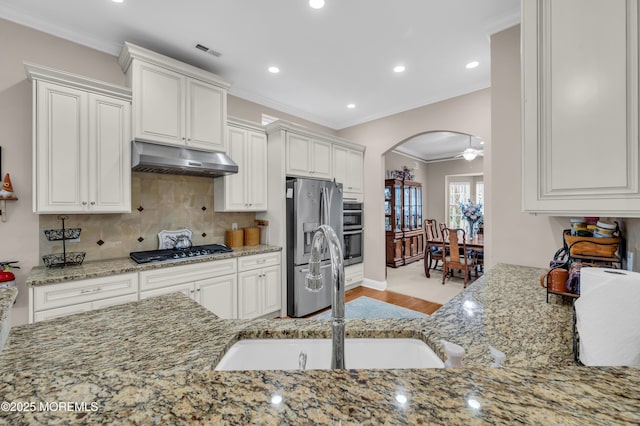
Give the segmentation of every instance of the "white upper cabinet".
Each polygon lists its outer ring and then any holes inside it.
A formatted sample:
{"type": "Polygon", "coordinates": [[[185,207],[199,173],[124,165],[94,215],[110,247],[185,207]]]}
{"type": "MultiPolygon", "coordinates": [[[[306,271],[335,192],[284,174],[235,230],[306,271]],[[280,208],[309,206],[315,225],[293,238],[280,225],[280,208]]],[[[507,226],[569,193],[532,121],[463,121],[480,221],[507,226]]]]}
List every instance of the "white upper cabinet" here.
{"type": "Polygon", "coordinates": [[[522,2],[523,154],[523,211],[559,215],[636,216],[640,208],[639,145],[638,140],[639,89],[638,58],[638,2],[634,0],[538,0],[522,2]]]}
{"type": "Polygon", "coordinates": [[[286,175],[308,177],[320,179],[332,179],[331,156],[331,143],[319,140],[303,135],[288,132],[286,144],[286,175]]]}
{"type": "Polygon", "coordinates": [[[266,135],[262,127],[235,119],[228,122],[228,154],[238,165],[238,173],[214,179],[214,207],[216,211],[238,212],[245,211],[267,211],[267,140],[266,135]]]}
{"type": "Polygon", "coordinates": [[[363,201],[363,168],[364,154],[363,150],[349,148],[341,145],[333,144],[333,168],[335,180],[343,184],[343,199],[348,200],[363,201]]]}
{"type": "Polygon", "coordinates": [[[227,95],[229,84],[213,74],[203,70],[131,44],[125,43],[119,59],[120,64],[126,74],[133,91],[133,134],[135,139],[171,145],[185,146],[212,151],[227,151],[226,135],[227,95]]]}
{"type": "Polygon", "coordinates": [[[33,117],[34,124],[33,147],[33,211],[37,213],[110,213],[131,211],[130,118],[130,89],[31,64],[25,64],[28,77],[32,79],[34,88],[33,117]]]}

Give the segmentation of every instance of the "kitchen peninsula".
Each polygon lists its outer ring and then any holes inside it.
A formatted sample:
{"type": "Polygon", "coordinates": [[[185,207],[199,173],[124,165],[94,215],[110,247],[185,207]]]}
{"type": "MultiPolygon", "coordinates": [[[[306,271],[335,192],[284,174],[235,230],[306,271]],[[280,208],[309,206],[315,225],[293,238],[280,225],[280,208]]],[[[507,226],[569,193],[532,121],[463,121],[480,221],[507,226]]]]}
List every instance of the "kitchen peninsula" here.
{"type": "Polygon", "coordinates": [[[640,368],[587,368],[574,365],[572,350],[572,308],[558,299],[545,304],[546,293],[537,281],[542,269],[502,264],[497,266],[427,319],[375,319],[346,321],[348,337],[411,337],[425,340],[442,357],[439,340],[443,338],[466,347],[465,369],[217,372],[212,370],[233,342],[246,338],[329,337],[330,327],[328,320],[221,320],[182,294],[172,294],[100,310],[13,328],[0,359],[0,391],[5,401],[32,403],[68,401],[87,404],[88,409],[80,412],[26,410],[0,412],[0,423],[76,423],[247,424],[377,424],[381,423],[414,424],[526,423],[531,424],[640,424],[640,368]],[[490,368],[489,344],[506,353],[505,369],[490,368]]]}

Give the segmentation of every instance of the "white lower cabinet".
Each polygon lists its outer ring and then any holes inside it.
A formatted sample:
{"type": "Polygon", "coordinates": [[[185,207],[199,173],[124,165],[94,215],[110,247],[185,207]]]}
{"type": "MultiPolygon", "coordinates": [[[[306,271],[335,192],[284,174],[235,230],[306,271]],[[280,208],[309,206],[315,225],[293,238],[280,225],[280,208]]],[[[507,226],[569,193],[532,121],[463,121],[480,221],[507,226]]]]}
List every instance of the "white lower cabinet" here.
{"type": "Polygon", "coordinates": [[[280,252],[267,253],[186,265],[174,266],[111,276],[31,287],[29,295],[30,322],[36,322],[131,302],[177,292],[183,293],[223,319],[254,318],[271,314],[278,315],[281,308],[281,257],[280,252]]]}
{"type": "Polygon", "coordinates": [[[219,317],[225,319],[234,319],[238,318],[237,311],[237,275],[233,274],[214,278],[197,282],[195,287],[196,293],[196,301],[219,317]]]}
{"type": "Polygon", "coordinates": [[[278,315],[281,308],[281,300],[280,253],[276,252],[239,258],[238,289],[238,318],[243,319],[251,319],[271,314],[278,315]]]}
{"type": "Polygon", "coordinates": [[[361,283],[364,279],[364,265],[365,264],[361,263],[356,264],[344,267],[345,281],[345,288],[355,287],[361,283]]]}
{"type": "Polygon", "coordinates": [[[132,273],[112,276],[73,281],[30,288],[30,322],[35,322],[73,314],[138,300],[138,273],[132,273]]]}
{"type": "Polygon", "coordinates": [[[181,292],[202,305],[221,318],[228,319],[233,319],[237,317],[237,260],[233,258],[209,262],[164,268],[140,272],[140,298],[143,299],[176,292],[181,292]]]}

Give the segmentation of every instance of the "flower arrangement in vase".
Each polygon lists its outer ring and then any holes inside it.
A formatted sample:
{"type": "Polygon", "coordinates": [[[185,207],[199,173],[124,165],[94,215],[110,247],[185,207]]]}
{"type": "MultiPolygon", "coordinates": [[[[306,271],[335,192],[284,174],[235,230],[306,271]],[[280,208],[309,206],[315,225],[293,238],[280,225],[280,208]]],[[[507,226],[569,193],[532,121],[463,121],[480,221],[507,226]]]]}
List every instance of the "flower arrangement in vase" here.
{"type": "Polygon", "coordinates": [[[466,220],[469,226],[469,238],[473,238],[477,231],[477,224],[483,220],[483,208],[482,203],[475,204],[470,200],[466,203],[459,203],[459,207],[464,219],[466,220]]]}

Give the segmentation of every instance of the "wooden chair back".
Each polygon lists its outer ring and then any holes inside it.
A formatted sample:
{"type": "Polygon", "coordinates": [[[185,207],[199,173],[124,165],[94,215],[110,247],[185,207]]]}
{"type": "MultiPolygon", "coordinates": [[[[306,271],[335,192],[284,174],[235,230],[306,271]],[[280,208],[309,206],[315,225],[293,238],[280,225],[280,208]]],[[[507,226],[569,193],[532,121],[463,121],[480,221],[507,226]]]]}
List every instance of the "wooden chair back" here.
{"type": "Polygon", "coordinates": [[[443,251],[448,243],[449,247],[449,255],[443,259],[443,285],[446,276],[449,270],[461,270],[465,272],[464,281],[464,287],[466,287],[468,276],[471,270],[475,271],[477,277],[476,260],[476,256],[475,252],[467,249],[466,240],[466,233],[464,229],[458,228],[451,228],[441,225],[441,229],[443,245],[443,251]]]}
{"type": "Polygon", "coordinates": [[[437,225],[437,221],[434,219],[426,219],[425,218],[424,223],[425,234],[427,241],[433,241],[438,239],[437,225]]]}

